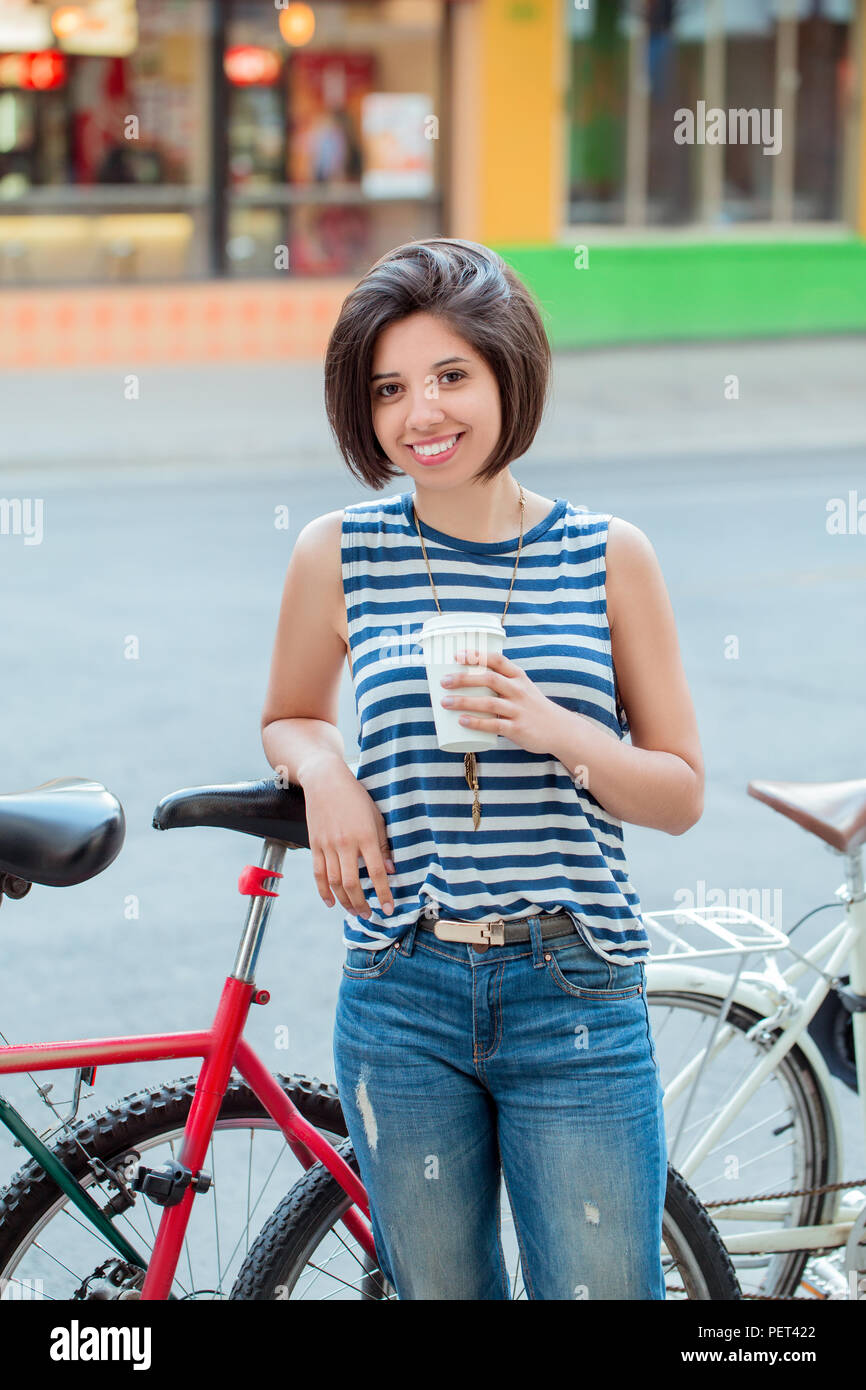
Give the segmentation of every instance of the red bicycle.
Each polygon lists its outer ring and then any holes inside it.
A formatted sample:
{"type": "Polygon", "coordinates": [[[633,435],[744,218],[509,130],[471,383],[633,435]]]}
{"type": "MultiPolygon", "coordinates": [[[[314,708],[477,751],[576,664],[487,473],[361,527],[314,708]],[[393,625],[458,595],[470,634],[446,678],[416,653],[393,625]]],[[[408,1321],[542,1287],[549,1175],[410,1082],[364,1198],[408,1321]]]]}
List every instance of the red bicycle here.
{"type": "MultiPolygon", "coordinates": [[[[225,981],[211,1028],[206,1030],[0,1046],[0,1075],[66,1069],[76,1073],[70,1111],[61,1117],[44,1086],[37,1089],[59,1123],[40,1136],[1,1095],[0,1120],[31,1156],[0,1194],[0,1297],[64,1299],[315,1298],[394,1299],[396,1295],[378,1268],[368,1208],[335,1086],[299,1075],[272,1075],[242,1036],[250,1008],[270,998],[255,982],[255,971],[287,849],[309,848],[302,790],[265,781],[181,789],[158,802],[153,827],[216,826],[263,840],[260,863],[242,868],[238,887],[249,903],[234,966],[225,981]],[[200,1074],[132,1093],[84,1120],[76,1118],[83,1086],[91,1086],[98,1066],[200,1056],[200,1074]]],[[[126,824],[121,804],[102,784],[80,778],[58,778],[21,793],[0,795],[0,898],[21,899],[35,883],[65,887],[90,879],[112,863],[122,848],[126,824]]],[[[739,1289],[728,1255],[704,1209],[679,1175],[669,1168],[663,1247],[669,1298],[738,1299],[739,1289]]],[[[513,1297],[524,1296],[516,1268],[513,1297]]]]}

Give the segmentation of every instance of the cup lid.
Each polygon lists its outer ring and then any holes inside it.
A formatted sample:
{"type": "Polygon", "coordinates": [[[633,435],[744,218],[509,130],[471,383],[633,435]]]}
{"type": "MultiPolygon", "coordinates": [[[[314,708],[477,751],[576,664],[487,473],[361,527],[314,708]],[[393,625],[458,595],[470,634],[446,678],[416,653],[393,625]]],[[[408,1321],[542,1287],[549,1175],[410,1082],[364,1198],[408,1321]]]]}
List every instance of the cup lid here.
{"type": "Polygon", "coordinates": [[[476,630],[490,631],[505,636],[505,630],[498,618],[494,614],[462,612],[435,614],[424,621],[421,631],[421,637],[433,633],[449,633],[476,630]]]}

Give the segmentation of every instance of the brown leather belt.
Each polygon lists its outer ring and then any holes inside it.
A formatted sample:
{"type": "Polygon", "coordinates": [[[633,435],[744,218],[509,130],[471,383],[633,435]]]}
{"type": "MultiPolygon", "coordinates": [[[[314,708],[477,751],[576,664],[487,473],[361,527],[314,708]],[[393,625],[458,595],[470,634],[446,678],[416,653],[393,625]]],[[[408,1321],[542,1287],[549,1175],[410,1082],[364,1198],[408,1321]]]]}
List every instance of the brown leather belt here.
{"type": "MultiPolygon", "coordinates": [[[[500,918],[482,922],[472,922],[453,919],[425,919],[422,915],[417,924],[420,930],[432,932],[441,940],[465,942],[473,945],[477,951],[484,951],[491,945],[501,945],[530,940],[529,917],[510,921],[500,918]]],[[[542,938],[562,936],[576,932],[575,922],[567,912],[553,914],[545,913],[539,914],[542,938]]]]}

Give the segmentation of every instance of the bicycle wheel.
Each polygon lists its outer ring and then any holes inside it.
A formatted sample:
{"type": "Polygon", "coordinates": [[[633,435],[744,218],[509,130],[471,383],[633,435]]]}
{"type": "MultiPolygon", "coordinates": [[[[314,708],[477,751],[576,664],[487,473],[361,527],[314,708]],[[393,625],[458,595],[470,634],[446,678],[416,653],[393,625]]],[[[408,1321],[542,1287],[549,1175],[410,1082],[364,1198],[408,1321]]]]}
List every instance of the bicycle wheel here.
{"type": "MultiPolygon", "coordinates": [[[[223,1298],[271,1206],[303,1170],[278,1127],[251,1090],[238,1076],[231,1077],[204,1166],[214,1180],[211,1188],[193,1201],[187,1233],[171,1292],[175,1298],[223,1298]]],[[[33,1158],[27,1161],[0,1195],[0,1297],[7,1299],[121,1299],[138,1297],[144,1272],[125,1263],[33,1158]]],[[[129,1094],[93,1116],[77,1122],[52,1148],[143,1257],[151,1252],[162,1210],[148,1199],[94,1173],[89,1164],[97,1158],[111,1174],[130,1174],[140,1158],[154,1168],[177,1156],[197,1081],[196,1075],[129,1094]]],[[[347,1133],[335,1086],[311,1078],[279,1075],[276,1080],[304,1117],[335,1144],[347,1133]]]]}
{"type": "MultiPolygon", "coordinates": [[[[838,1178],[831,1123],[821,1086],[805,1054],[795,1045],[765,1079],[696,1168],[687,1170],[688,1180],[724,1236],[773,1227],[817,1224],[825,1219],[836,1194],[808,1194],[776,1200],[772,1213],[751,1214],[748,1204],[726,1210],[709,1204],[751,1196],[809,1188],[834,1182],[838,1178]]],[[[729,1011],[730,1035],[720,1043],[696,1086],[691,1082],[672,1100],[667,1092],[678,1072],[708,1046],[723,1000],[706,995],[654,990],[650,981],[647,1000],[665,1100],[669,1161],[680,1169],[691,1149],[778,1037],[778,1028],[750,1040],[746,1035],[761,1016],[736,1003],[729,1011]]],[[[744,1297],[792,1298],[801,1282],[813,1252],[795,1251],[783,1254],[753,1254],[732,1256],[744,1297]]]]}
{"type": "MultiPolygon", "coordinates": [[[[249,1251],[231,1293],[231,1299],[277,1301],[291,1299],[396,1301],[396,1292],[358,1244],[338,1224],[351,1203],[342,1188],[322,1165],[316,1162],[288,1192],[249,1251]]],[[[663,1261],[668,1299],[732,1300],[741,1297],[733,1266],[711,1221],[686,1182],[669,1167],[663,1222],[663,1261]]],[[[510,1250],[508,1223],[503,1221],[503,1240],[506,1264],[516,1270],[511,1280],[513,1300],[527,1297],[515,1251],[510,1250]]],[[[349,1139],[337,1150],[356,1172],[360,1171],[349,1139]]]]}

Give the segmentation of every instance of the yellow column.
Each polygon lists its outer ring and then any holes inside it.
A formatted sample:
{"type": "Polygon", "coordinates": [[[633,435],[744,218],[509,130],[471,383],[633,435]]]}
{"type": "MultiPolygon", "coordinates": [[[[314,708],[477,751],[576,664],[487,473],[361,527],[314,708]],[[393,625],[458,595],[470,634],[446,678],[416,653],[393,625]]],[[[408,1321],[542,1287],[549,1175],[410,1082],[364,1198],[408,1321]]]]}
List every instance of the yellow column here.
{"type": "Polygon", "coordinates": [[[557,239],[565,195],[562,145],[564,118],[565,17],[561,0],[477,0],[478,69],[480,138],[477,143],[477,239],[483,242],[517,242],[553,244],[557,239]]]}

